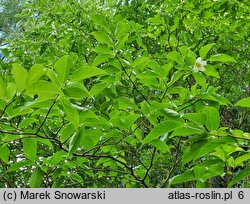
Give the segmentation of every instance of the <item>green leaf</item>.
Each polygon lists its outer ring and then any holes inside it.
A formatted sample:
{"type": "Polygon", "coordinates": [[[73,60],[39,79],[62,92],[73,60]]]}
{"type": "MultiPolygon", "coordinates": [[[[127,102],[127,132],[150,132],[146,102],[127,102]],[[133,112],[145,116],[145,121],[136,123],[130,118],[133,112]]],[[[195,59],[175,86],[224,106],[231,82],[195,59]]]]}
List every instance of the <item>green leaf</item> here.
{"type": "Polygon", "coordinates": [[[168,74],[164,71],[163,70],[160,66],[158,62],[154,60],[150,60],[147,65],[147,67],[148,67],[155,71],[155,73],[159,76],[164,77],[161,75],[166,74],[168,74]]]}
{"type": "Polygon", "coordinates": [[[69,139],[73,134],[75,131],[73,124],[70,123],[68,124],[62,128],[62,131],[61,129],[59,136],[60,134],[60,141],[63,143],[69,139]]]}
{"type": "Polygon", "coordinates": [[[166,110],[164,111],[169,113],[172,112],[174,116],[175,115],[178,115],[178,113],[173,110],[169,109],[166,109],[171,107],[173,106],[168,103],[162,103],[162,102],[160,103],[156,101],[152,101],[150,107],[149,105],[149,110],[147,111],[153,112],[159,110],[166,110]]]}
{"type": "Polygon", "coordinates": [[[225,54],[216,54],[218,55],[214,55],[209,58],[209,61],[213,61],[224,62],[236,62],[234,58],[225,54]]]}
{"type": "Polygon", "coordinates": [[[195,180],[195,176],[192,170],[188,170],[183,173],[173,177],[169,180],[169,185],[177,184],[179,183],[183,183],[188,181],[192,181],[195,180]]]}
{"type": "Polygon", "coordinates": [[[80,119],[81,123],[87,122],[89,119],[98,119],[97,115],[93,112],[90,110],[84,110],[86,111],[82,111],[80,114],[80,119]]]}
{"type": "Polygon", "coordinates": [[[126,130],[127,128],[127,127],[124,120],[120,117],[112,117],[110,120],[111,125],[114,127],[116,127],[122,130],[126,130]]]}
{"type": "Polygon", "coordinates": [[[212,93],[211,96],[215,98],[217,101],[217,103],[218,101],[220,105],[230,105],[231,107],[232,104],[228,99],[218,94],[212,93]]]}
{"type": "Polygon", "coordinates": [[[96,145],[99,141],[100,138],[102,134],[103,133],[97,130],[89,129],[85,129],[85,130],[80,132],[82,140],[82,144],[86,149],[90,149],[96,145]]]}
{"type": "Polygon", "coordinates": [[[250,153],[246,153],[248,154],[245,154],[236,158],[235,160],[235,164],[237,165],[241,165],[244,161],[249,161],[250,159],[250,153]]]}
{"type": "Polygon", "coordinates": [[[105,83],[99,83],[97,84],[96,84],[91,88],[90,93],[91,96],[94,96],[99,94],[102,93],[103,89],[104,89],[109,85],[105,83]]]}
{"type": "Polygon", "coordinates": [[[135,59],[132,65],[134,67],[138,67],[142,65],[144,65],[144,68],[146,66],[149,61],[149,58],[145,57],[139,57],[135,59]]]}
{"type": "Polygon", "coordinates": [[[45,74],[46,72],[46,74],[52,83],[60,87],[61,85],[58,79],[57,75],[55,71],[51,69],[46,69],[45,74]]]}
{"type": "Polygon", "coordinates": [[[194,166],[192,169],[194,173],[196,181],[197,180],[203,182],[207,180],[209,178],[216,176],[222,176],[224,173],[224,166],[225,166],[223,161],[219,159],[209,159],[202,163],[202,164],[194,166]]]}
{"type": "Polygon", "coordinates": [[[213,43],[209,43],[211,44],[208,44],[204,46],[200,49],[199,54],[202,59],[205,59],[207,54],[215,44],[213,43]]]}
{"type": "Polygon", "coordinates": [[[59,176],[54,182],[52,186],[52,188],[60,188],[64,182],[65,178],[63,176],[59,176]]]}
{"type": "Polygon", "coordinates": [[[72,57],[68,55],[67,55],[65,56],[64,56],[58,60],[57,61],[54,66],[57,76],[58,80],[60,84],[61,85],[66,82],[66,81],[68,78],[70,72],[71,71],[69,70],[74,68],[74,65],[72,57]]]}
{"type": "Polygon", "coordinates": [[[118,105],[119,109],[124,109],[124,110],[128,108],[130,108],[136,110],[137,108],[137,107],[133,99],[132,98],[124,97],[119,97],[121,98],[117,98],[118,105]]]}
{"type": "Polygon", "coordinates": [[[31,85],[33,83],[38,81],[45,72],[44,68],[43,66],[39,64],[36,64],[32,66],[28,73],[27,80],[27,86],[31,85]]]}
{"type": "MultiPolygon", "coordinates": [[[[2,45],[0,49],[0,50],[5,57],[8,58],[9,56],[9,52],[8,48],[2,48],[2,45]]],[[[7,13],[9,12],[6,13],[9,19],[9,17],[7,13]]],[[[4,4],[5,3],[1,4],[4,5],[4,4]]],[[[1,3],[2,3],[2,2],[1,1],[1,3]]],[[[4,15],[4,14],[3,13],[3,15],[4,15]]],[[[12,18],[12,20],[13,20],[13,19],[12,18]]]]}
{"type": "Polygon", "coordinates": [[[162,135],[174,130],[175,129],[183,125],[184,124],[178,121],[174,121],[170,120],[168,121],[164,121],[159,124],[153,128],[150,132],[142,142],[142,146],[148,143],[162,135]]]}
{"type": "Polygon", "coordinates": [[[205,107],[203,110],[203,114],[205,114],[206,118],[205,124],[208,130],[213,131],[213,130],[217,130],[219,128],[220,122],[220,116],[219,112],[216,108],[212,107],[205,107]]]}
{"type": "Polygon", "coordinates": [[[205,120],[206,118],[205,114],[199,113],[188,113],[184,115],[184,119],[185,118],[193,122],[198,123],[203,125],[205,124],[205,120]]]}
{"type": "Polygon", "coordinates": [[[207,172],[208,168],[207,168],[203,166],[194,166],[196,167],[192,167],[194,168],[192,169],[195,176],[196,181],[197,180],[201,180],[204,174],[207,172]]]}
{"type": "Polygon", "coordinates": [[[84,130],[85,132],[85,127],[83,126],[81,127],[80,127],[77,133],[74,133],[74,134],[71,138],[69,145],[69,147],[68,156],[72,155],[72,152],[73,154],[82,143],[82,138],[84,130]]]}
{"type": "Polygon", "coordinates": [[[112,39],[111,39],[106,31],[95,31],[93,32],[92,33],[92,34],[99,43],[108,44],[106,45],[112,46],[113,44],[112,39]]]}
{"type": "Polygon", "coordinates": [[[235,129],[231,131],[232,135],[236,137],[243,137],[244,133],[243,131],[238,129],[235,129]]]}
{"type": "Polygon", "coordinates": [[[26,138],[22,140],[23,144],[23,148],[25,157],[28,159],[29,159],[34,162],[36,158],[37,148],[37,141],[33,138],[26,138]]]}
{"type": "Polygon", "coordinates": [[[37,122],[39,121],[35,118],[27,118],[23,120],[22,120],[18,127],[21,129],[28,126],[28,125],[32,124],[36,122],[37,122]]]}
{"type": "Polygon", "coordinates": [[[178,71],[174,72],[174,73],[171,77],[171,79],[169,83],[168,82],[168,86],[171,86],[172,85],[182,77],[184,73],[183,71],[178,71]]]}
{"type": "Polygon", "coordinates": [[[121,21],[117,23],[114,35],[115,35],[116,39],[119,40],[128,33],[129,33],[130,29],[130,27],[126,21],[121,21]]]}
{"type": "Polygon", "coordinates": [[[16,162],[11,165],[8,169],[7,171],[10,172],[16,171],[23,167],[28,166],[29,166],[33,163],[29,160],[21,160],[23,161],[16,162]]]}
{"type": "Polygon", "coordinates": [[[183,61],[181,57],[180,53],[179,53],[175,51],[171,52],[170,52],[167,57],[168,59],[178,63],[179,64],[181,64],[183,61]]]}
{"type": "Polygon", "coordinates": [[[196,97],[199,98],[203,99],[217,102],[221,105],[226,105],[231,104],[229,100],[217,94],[214,94],[207,93],[203,94],[197,94],[196,97]]]}
{"type": "Polygon", "coordinates": [[[109,25],[107,20],[105,16],[101,14],[93,14],[95,15],[91,15],[91,20],[95,23],[99,25],[104,28],[104,29],[108,31],[109,29],[109,25]]]}
{"type": "Polygon", "coordinates": [[[220,78],[219,72],[218,72],[214,66],[207,64],[209,65],[206,65],[205,73],[207,76],[211,76],[216,78],[220,78]]]}
{"type": "Polygon", "coordinates": [[[1,99],[0,100],[0,110],[3,110],[6,106],[6,101],[5,101],[1,99]]]}
{"type": "Polygon", "coordinates": [[[207,170],[205,174],[201,175],[202,176],[202,180],[207,180],[209,178],[216,176],[222,176],[224,173],[224,169],[225,165],[223,161],[221,159],[217,159],[216,157],[216,159],[212,158],[213,159],[209,159],[204,162],[199,166],[201,166],[205,167],[207,170]]]}
{"type": "Polygon", "coordinates": [[[43,179],[43,172],[40,167],[36,167],[35,171],[32,173],[32,176],[30,180],[30,188],[37,188],[41,187],[41,186],[43,179]]]}
{"type": "Polygon", "coordinates": [[[182,166],[183,166],[187,163],[191,161],[194,157],[194,156],[198,154],[200,148],[206,144],[207,142],[206,140],[202,140],[202,141],[195,142],[193,143],[185,149],[183,154],[182,161],[182,166]]]}
{"type": "Polygon", "coordinates": [[[94,60],[92,65],[95,67],[103,63],[109,59],[110,57],[110,55],[108,54],[99,54],[94,60]]]}
{"type": "Polygon", "coordinates": [[[6,90],[6,101],[8,102],[15,96],[16,92],[16,85],[13,83],[11,83],[7,85],[6,90]]]}
{"type": "Polygon", "coordinates": [[[70,177],[74,180],[80,183],[84,182],[83,181],[82,177],[78,174],[76,173],[70,173],[69,177],[70,177]]]}
{"type": "Polygon", "coordinates": [[[129,34],[127,34],[124,36],[116,42],[115,46],[116,50],[119,50],[124,48],[125,44],[128,40],[129,36],[129,34]]]}
{"type": "Polygon", "coordinates": [[[250,108],[250,97],[246,98],[245,98],[239,101],[234,105],[236,106],[246,107],[250,108]]]}
{"type": "Polygon", "coordinates": [[[7,164],[9,163],[9,157],[10,151],[7,144],[3,144],[0,148],[0,160],[1,158],[3,162],[7,164]]]}
{"type": "Polygon", "coordinates": [[[183,126],[185,127],[180,127],[176,128],[170,136],[170,138],[174,137],[175,136],[181,136],[185,137],[186,136],[190,136],[196,134],[201,134],[203,133],[203,129],[200,129],[188,126],[183,126]]]}
{"type": "Polygon", "coordinates": [[[63,91],[65,95],[66,96],[71,99],[83,99],[85,97],[91,97],[90,93],[88,91],[84,86],[82,83],[76,82],[72,82],[70,83],[69,83],[65,86],[63,91]]]}
{"type": "Polygon", "coordinates": [[[91,67],[88,66],[78,69],[72,74],[71,79],[71,80],[76,81],[81,80],[95,76],[102,75],[108,75],[108,73],[101,69],[93,67],[91,67]]]}
{"type": "Polygon", "coordinates": [[[49,147],[51,151],[52,150],[53,152],[54,148],[54,147],[52,143],[49,139],[41,138],[36,138],[37,142],[39,142],[49,147]]]}
{"type": "Polygon", "coordinates": [[[130,128],[140,116],[137,114],[133,114],[135,113],[131,114],[130,115],[126,117],[125,122],[126,125],[129,130],[130,128]]]}
{"type": "Polygon", "coordinates": [[[63,107],[66,114],[66,119],[70,121],[73,125],[76,131],[77,129],[78,131],[79,119],[79,115],[77,110],[71,103],[68,99],[65,98],[61,100],[63,107]]]}
{"type": "Polygon", "coordinates": [[[220,138],[212,139],[195,142],[186,149],[183,154],[182,165],[184,165],[190,161],[193,160],[200,158],[200,157],[208,155],[211,152],[215,150],[215,148],[216,148],[224,144],[231,144],[235,143],[235,139],[234,138],[226,137],[222,137],[220,138]]]}
{"type": "Polygon", "coordinates": [[[19,115],[19,116],[31,113],[34,111],[32,108],[28,107],[21,107],[17,108],[12,112],[9,114],[9,116],[14,117],[19,115]]]}
{"type": "Polygon", "coordinates": [[[160,152],[165,153],[169,151],[169,146],[164,142],[158,139],[156,139],[150,142],[150,143],[157,148],[160,152]]]}
{"type": "Polygon", "coordinates": [[[13,75],[16,83],[17,89],[17,90],[19,93],[23,92],[26,87],[27,76],[28,76],[27,70],[18,64],[16,63],[15,62],[12,66],[12,68],[11,72],[13,75]]]}
{"type": "Polygon", "coordinates": [[[195,74],[195,71],[192,75],[194,76],[196,83],[202,86],[202,87],[206,87],[207,83],[206,85],[206,80],[205,76],[201,73],[200,72],[196,72],[195,74]]]}
{"type": "Polygon", "coordinates": [[[66,156],[66,152],[62,151],[59,151],[55,153],[54,152],[53,156],[45,160],[44,159],[44,164],[48,164],[52,166],[56,166],[57,165],[62,161],[64,156],[66,156]]]}
{"type": "Polygon", "coordinates": [[[39,95],[40,99],[56,98],[54,97],[58,94],[62,94],[62,91],[55,85],[51,83],[46,81],[41,80],[39,81],[34,83],[28,87],[27,88],[24,94],[29,95],[39,95]]]}
{"type": "Polygon", "coordinates": [[[236,176],[234,176],[230,183],[228,185],[229,188],[233,186],[233,185],[237,183],[243,179],[249,176],[250,174],[250,167],[246,167],[245,169],[239,171],[236,176]]]}
{"type": "Polygon", "coordinates": [[[204,145],[199,148],[198,147],[199,151],[196,155],[195,154],[193,158],[194,160],[200,157],[204,156],[213,151],[214,151],[214,149],[224,144],[230,144],[235,143],[235,139],[233,138],[227,137],[229,138],[225,137],[219,137],[219,138],[207,140],[209,141],[204,145]]]}
{"type": "Polygon", "coordinates": [[[3,80],[0,78],[0,99],[3,99],[5,97],[6,91],[6,86],[3,80]]]}

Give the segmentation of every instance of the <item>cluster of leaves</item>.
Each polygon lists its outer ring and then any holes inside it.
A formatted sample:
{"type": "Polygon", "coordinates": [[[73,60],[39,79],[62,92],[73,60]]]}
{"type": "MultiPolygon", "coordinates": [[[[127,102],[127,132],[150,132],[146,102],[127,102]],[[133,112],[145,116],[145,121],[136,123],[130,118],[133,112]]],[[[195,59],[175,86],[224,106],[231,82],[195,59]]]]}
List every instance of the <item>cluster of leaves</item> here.
{"type": "Polygon", "coordinates": [[[10,39],[13,37],[14,33],[13,31],[16,29],[16,23],[17,23],[19,19],[17,18],[15,18],[15,14],[17,14],[21,12],[22,8],[22,4],[24,0],[0,0],[0,16],[1,20],[0,25],[0,44],[1,44],[7,39],[5,38],[10,39]]]}
{"type": "MultiPolygon", "coordinates": [[[[250,169],[249,165],[250,153],[249,147],[250,135],[246,130],[249,117],[250,97],[230,99],[228,91],[230,80],[226,71],[232,73],[236,70],[241,74],[249,74],[247,68],[247,1],[218,1],[206,0],[201,3],[194,0],[188,1],[132,1],[83,1],[65,0],[61,1],[35,0],[28,3],[20,15],[24,19],[18,23],[23,31],[18,39],[11,44],[12,67],[6,66],[2,71],[0,81],[0,185],[11,187],[175,187],[230,187],[234,186],[249,187],[250,169]],[[236,118],[225,118],[225,113],[230,113],[232,107],[243,114],[239,126],[232,128],[230,122],[236,118]],[[198,56],[207,61],[204,72],[192,72],[198,56]]],[[[242,78],[242,84],[232,85],[241,91],[248,88],[249,79],[242,78]]]]}

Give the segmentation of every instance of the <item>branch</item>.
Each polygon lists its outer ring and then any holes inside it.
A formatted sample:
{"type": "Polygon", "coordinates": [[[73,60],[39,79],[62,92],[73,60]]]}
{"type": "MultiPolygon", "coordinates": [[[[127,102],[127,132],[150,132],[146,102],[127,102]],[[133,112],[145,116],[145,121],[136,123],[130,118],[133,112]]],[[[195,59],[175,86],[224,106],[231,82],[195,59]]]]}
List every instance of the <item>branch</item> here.
{"type": "Polygon", "coordinates": [[[230,137],[236,139],[240,139],[248,141],[250,141],[250,138],[242,137],[235,136],[231,134],[225,135],[209,134],[212,136],[221,137],[230,137]]]}
{"type": "Polygon", "coordinates": [[[14,131],[7,131],[0,129],[0,133],[6,134],[9,135],[15,135],[26,136],[28,137],[24,137],[11,140],[12,141],[18,140],[26,138],[35,138],[37,137],[45,139],[50,139],[50,140],[54,138],[50,138],[37,134],[39,133],[30,133],[28,132],[26,133],[18,130],[14,131]]]}
{"type": "Polygon", "coordinates": [[[145,180],[149,174],[150,171],[153,166],[153,163],[156,151],[156,147],[154,147],[153,152],[151,156],[150,164],[149,167],[148,167],[144,177],[143,180],[145,180]]]}
{"type": "Polygon", "coordinates": [[[201,100],[199,99],[197,100],[192,103],[189,103],[193,101],[191,100],[190,100],[186,102],[185,103],[180,105],[180,107],[183,106],[185,106],[177,110],[179,112],[195,104],[201,100]]]}
{"type": "MultiPolygon", "coordinates": [[[[81,157],[94,158],[108,158],[122,165],[128,170],[130,171],[131,176],[135,178],[135,180],[143,186],[143,187],[148,188],[148,186],[145,182],[144,179],[140,179],[136,174],[133,168],[134,167],[129,166],[126,162],[122,161],[115,157],[110,155],[99,155],[87,153],[86,152],[82,154],[77,153],[73,153],[73,156],[81,157]]],[[[17,130],[15,131],[7,131],[0,129],[0,132],[5,134],[16,135],[25,135],[28,137],[37,137],[47,139],[54,143],[57,146],[61,149],[66,152],[68,152],[68,148],[64,147],[62,142],[56,138],[49,137],[41,135],[38,134],[38,132],[32,133],[25,132],[17,130]]],[[[50,108],[42,124],[44,124],[49,114],[49,113],[53,106],[56,102],[57,96],[50,108]]],[[[104,142],[104,143],[108,141],[109,140],[105,141],[104,142]]],[[[42,126],[43,125],[39,126],[42,127],[42,126]]],[[[19,137],[18,140],[20,139],[19,137]]]]}
{"type": "MultiPolygon", "coordinates": [[[[13,186],[14,184],[15,186],[14,182],[12,186],[12,182],[11,184],[10,181],[6,178],[5,177],[3,174],[4,173],[0,174],[1,177],[6,181],[6,185],[8,188],[12,188],[13,186]]],[[[4,164],[0,159],[0,163],[2,167],[2,168],[4,171],[5,173],[7,170],[6,164],[4,164]]]]}
{"type": "Polygon", "coordinates": [[[0,115],[0,120],[4,114],[6,110],[15,100],[14,98],[12,101],[7,104],[0,115]]]}
{"type": "MultiPolygon", "coordinates": [[[[96,158],[108,158],[122,165],[128,170],[130,171],[131,175],[135,178],[137,182],[144,186],[146,188],[148,188],[148,186],[143,179],[141,179],[138,177],[136,175],[132,167],[128,166],[125,162],[121,161],[117,158],[114,157],[110,155],[102,155],[86,154],[87,153],[83,154],[73,153],[73,156],[81,157],[96,158]]],[[[55,139],[53,140],[56,141],[56,145],[63,150],[63,151],[68,152],[68,150],[62,146],[62,144],[59,140],[55,139]]]]}
{"type": "Polygon", "coordinates": [[[57,94],[55,99],[54,100],[47,113],[43,121],[39,127],[36,132],[36,135],[38,133],[45,123],[48,117],[48,116],[50,113],[58,98],[59,94],[57,94]]]}
{"type": "Polygon", "coordinates": [[[179,158],[180,149],[181,151],[182,147],[181,149],[180,146],[181,137],[178,141],[177,147],[177,151],[175,157],[175,158],[170,170],[169,171],[167,176],[158,187],[163,188],[167,183],[171,177],[177,164],[180,162],[181,158],[179,158]]]}
{"type": "Polygon", "coordinates": [[[135,89],[143,98],[150,106],[151,104],[145,96],[137,87],[133,80],[132,81],[131,77],[127,72],[125,68],[120,60],[120,59],[118,56],[117,58],[121,66],[123,71],[128,78],[129,80],[132,84],[135,89]]]}
{"type": "Polygon", "coordinates": [[[134,148],[127,142],[125,142],[128,147],[129,149],[130,147],[130,151],[131,155],[136,157],[136,158],[145,169],[147,169],[146,165],[145,165],[137,154],[136,150],[138,150],[134,148]]]}
{"type": "Polygon", "coordinates": [[[79,156],[88,157],[92,158],[90,157],[99,158],[108,158],[112,160],[117,162],[118,163],[122,164],[124,167],[130,171],[132,176],[140,183],[145,187],[148,188],[148,186],[143,179],[141,179],[136,176],[134,171],[132,167],[128,166],[125,162],[121,161],[118,159],[110,155],[97,155],[87,154],[83,155],[75,154],[75,153],[72,155],[79,156]]]}

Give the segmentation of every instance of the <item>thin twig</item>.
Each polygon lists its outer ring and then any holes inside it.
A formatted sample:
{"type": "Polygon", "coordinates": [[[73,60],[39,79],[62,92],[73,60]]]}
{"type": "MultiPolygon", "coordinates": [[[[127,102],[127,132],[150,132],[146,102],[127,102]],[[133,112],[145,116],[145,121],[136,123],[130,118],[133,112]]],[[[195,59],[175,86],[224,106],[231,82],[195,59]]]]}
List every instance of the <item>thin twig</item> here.
{"type": "Polygon", "coordinates": [[[6,110],[15,100],[14,98],[13,100],[6,105],[3,110],[1,114],[0,115],[0,120],[4,114],[6,110]]]}
{"type": "Polygon", "coordinates": [[[143,180],[145,180],[149,174],[150,171],[153,166],[154,159],[156,151],[156,147],[154,147],[153,152],[151,156],[150,164],[149,167],[148,167],[144,177],[143,180]]]}
{"type": "Polygon", "coordinates": [[[118,56],[117,58],[121,66],[123,71],[130,81],[135,89],[143,98],[150,106],[151,104],[145,96],[137,87],[133,80],[132,80],[130,76],[127,72],[125,68],[120,60],[120,59],[118,56]]]}
{"type": "Polygon", "coordinates": [[[180,144],[181,138],[178,140],[177,149],[176,147],[177,151],[175,157],[175,158],[169,171],[167,176],[158,187],[163,188],[167,183],[171,177],[177,164],[181,161],[181,158],[179,158],[179,154],[182,148],[180,148],[180,144]]]}
{"type": "Polygon", "coordinates": [[[38,133],[45,123],[48,117],[48,116],[50,113],[58,98],[59,94],[57,94],[55,99],[54,100],[47,113],[43,121],[37,130],[36,133],[38,133]]]}

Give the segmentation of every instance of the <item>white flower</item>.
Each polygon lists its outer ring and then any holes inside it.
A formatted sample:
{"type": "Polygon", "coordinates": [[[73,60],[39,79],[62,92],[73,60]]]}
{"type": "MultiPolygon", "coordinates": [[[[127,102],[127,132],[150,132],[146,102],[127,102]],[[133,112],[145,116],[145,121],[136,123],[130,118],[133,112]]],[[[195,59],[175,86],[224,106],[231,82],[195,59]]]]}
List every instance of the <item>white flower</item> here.
{"type": "Polygon", "coordinates": [[[204,72],[205,71],[205,67],[203,67],[207,65],[207,62],[202,60],[201,57],[198,57],[196,60],[195,64],[193,68],[193,72],[197,72],[201,71],[204,72]]]}

